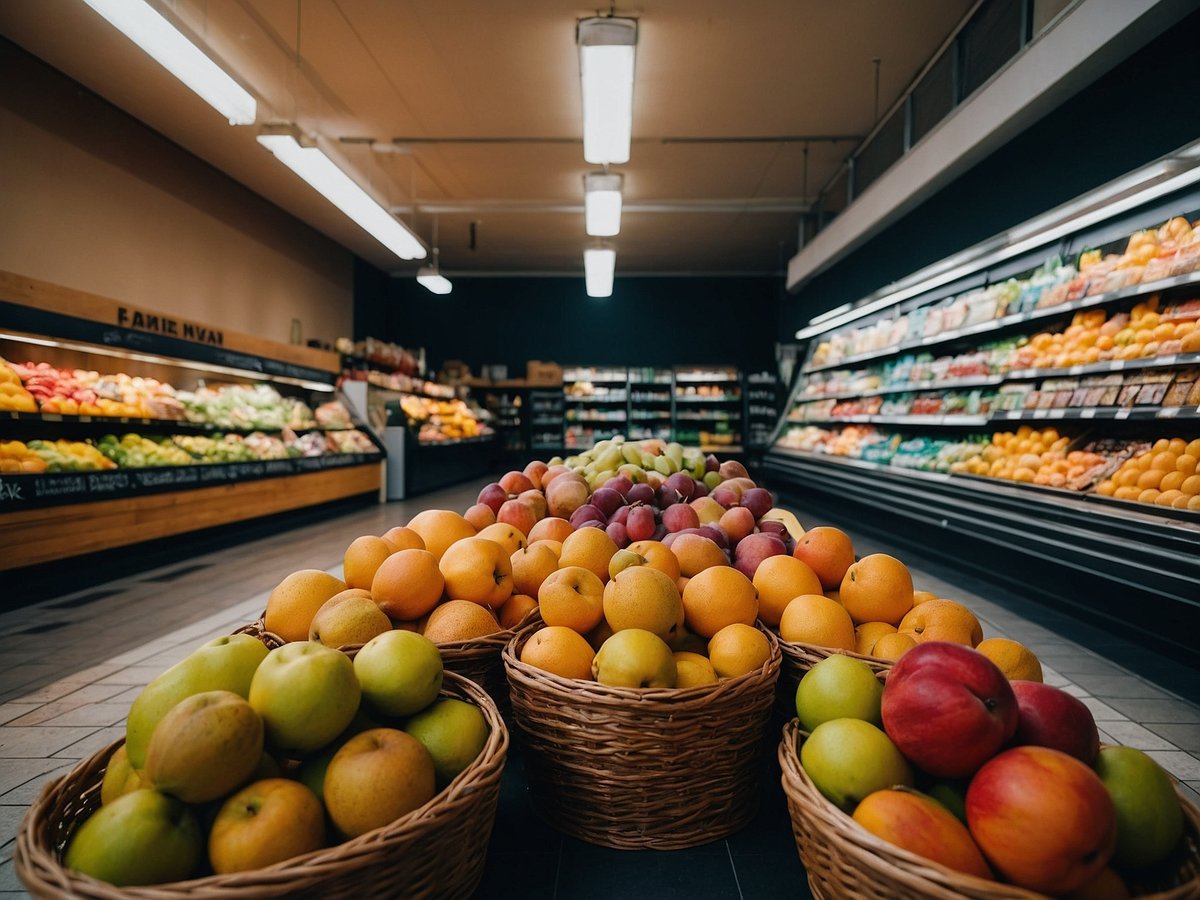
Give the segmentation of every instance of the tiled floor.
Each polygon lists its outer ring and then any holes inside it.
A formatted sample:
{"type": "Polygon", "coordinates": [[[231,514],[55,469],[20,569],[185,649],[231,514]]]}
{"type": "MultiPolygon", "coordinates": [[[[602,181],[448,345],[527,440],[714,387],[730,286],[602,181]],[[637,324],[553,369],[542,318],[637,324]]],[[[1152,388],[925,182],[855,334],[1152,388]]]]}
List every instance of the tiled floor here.
{"type": "MultiPolygon", "coordinates": [[[[147,681],[201,643],[258,617],[271,586],[297,568],[336,569],[345,546],[358,534],[376,534],[429,506],[463,509],[474,501],[477,483],[400,503],[375,506],[104,584],[89,583],[84,574],[75,593],[44,597],[17,611],[0,614],[0,638],[6,646],[0,677],[0,898],[23,896],[11,859],[15,834],[25,810],[46,782],[122,735],[127,707],[147,681]]],[[[726,840],[682,852],[633,852],[602,849],[557,834],[537,818],[528,803],[522,759],[515,751],[506,769],[499,812],[479,897],[578,898],[629,896],[762,898],[807,895],[778,781],[765,776],[759,815],[746,829],[726,840]]],[[[1104,741],[1144,748],[1186,785],[1191,797],[1200,803],[1200,716],[1195,679],[1177,667],[1161,669],[1172,689],[1113,663],[1112,658],[1138,658],[1138,649],[1027,605],[1018,598],[999,597],[980,580],[956,574],[933,559],[924,561],[900,554],[913,564],[916,587],[965,601],[982,619],[986,636],[1009,636],[1030,646],[1043,660],[1047,680],[1083,698],[1095,715],[1104,741]],[[1089,649],[1071,639],[1087,632],[1089,649]]],[[[860,554],[890,549],[855,533],[860,554]]]]}

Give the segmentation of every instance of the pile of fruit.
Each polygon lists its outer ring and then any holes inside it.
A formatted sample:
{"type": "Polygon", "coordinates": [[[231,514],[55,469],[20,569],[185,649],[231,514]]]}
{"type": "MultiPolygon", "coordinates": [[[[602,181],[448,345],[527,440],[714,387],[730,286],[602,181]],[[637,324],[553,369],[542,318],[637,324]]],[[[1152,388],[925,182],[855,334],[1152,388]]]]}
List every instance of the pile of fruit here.
{"type": "Polygon", "coordinates": [[[23,386],[20,375],[0,356],[0,411],[33,412],[38,412],[37,402],[31,393],[23,386]]]}
{"type": "Polygon", "coordinates": [[[263,384],[253,385],[232,384],[215,387],[202,387],[193,392],[180,391],[178,397],[185,407],[187,420],[191,422],[211,424],[221,428],[249,430],[255,429],[278,430],[283,428],[306,429],[316,426],[316,420],[312,411],[306,404],[296,398],[283,396],[271,386],[263,384]]]}
{"type": "Polygon", "coordinates": [[[113,469],[118,465],[103,454],[94,445],[83,442],[60,439],[55,441],[33,440],[26,442],[26,448],[39,456],[46,463],[44,471],[58,472],[91,471],[113,469]]]}
{"type": "Polygon", "coordinates": [[[412,632],[392,631],[364,645],[354,658],[315,642],[290,643],[269,652],[261,641],[245,634],[214,639],[151,681],[132,704],[126,726],[126,741],[109,759],[101,790],[102,805],[73,832],[62,859],[67,868],[119,886],[173,882],[207,874],[227,874],[256,869],[353,838],[388,824],[429,802],[479,756],[489,736],[489,725],[477,705],[439,696],[444,673],[437,646],[412,632]]]}
{"type": "Polygon", "coordinates": [[[1183,438],[1159,439],[1150,449],[1128,459],[1108,478],[1097,485],[1096,492],[1103,496],[1173,508],[1200,511],[1200,437],[1187,443],[1183,438]]]}
{"type": "Polygon", "coordinates": [[[864,661],[834,655],[813,665],[797,687],[796,706],[800,727],[809,733],[798,753],[802,767],[820,793],[863,828],[887,842],[961,873],[1057,896],[1129,897],[1126,879],[1133,883],[1165,863],[1183,842],[1184,812],[1167,773],[1147,753],[1128,747],[1100,747],[1096,725],[1088,706],[1064,690],[1036,681],[1009,679],[982,653],[957,644],[934,641],[916,646],[890,670],[883,685],[864,661]]]}
{"type": "Polygon", "coordinates": [[[17,440],[0,441],[0,474],[35,474],[47,471],[48,464],[45,459],[35,451],[30,449],[24,442],[17,440]]]}
{"type": "Polygon", "coordinates": [[[116,464],[120,468],[139,468],[159,466],[191,465],[194,461],[190,454],[166,437],[149,438],[129,432],[119,439],[114,435],[105,435],[97,442],[97,449],[116,464]]]}
{"type": "Polygon", "coordinates": [[[1100,453],[1083,450],[1068,451],[1071,438],[1059,434],[1055,428],[1036,429],[1023,424],[1016,432],[998,432],[993,434],[989,445],[983,447],[977,455],[953,465],[951,471],[1048,486],[1082,490],[1090,486],[1112,466],[1111,460],[1100,453]]]}
{"type": "Polygon", "coordinates": [[[60,369],[46,362],[11,364],[27,389],[36,399],[41,412],[74,415],[112,416],[157,418],[178,420],[183,418],[183,408],[171,386],[153,379],[119,373],[107,374],[81,369],[60,369]]]}

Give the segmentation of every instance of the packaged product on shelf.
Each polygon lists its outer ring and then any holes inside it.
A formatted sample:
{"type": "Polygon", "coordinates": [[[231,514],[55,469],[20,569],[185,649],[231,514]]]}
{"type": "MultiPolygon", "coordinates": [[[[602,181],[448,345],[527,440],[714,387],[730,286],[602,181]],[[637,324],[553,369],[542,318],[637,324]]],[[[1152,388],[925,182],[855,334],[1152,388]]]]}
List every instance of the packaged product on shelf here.
{"type": "Polygon", "coordinates": [[[1175,378],[1163,399],[1162,406],[1167,407],[1178,407],[1189,405],[1188,401],[1189,397],[1197,388],[1197,383],[1200,378],[1200,367],[1192,367],[1177,371],[1175,378]]]}
{"type": "Polygon", "coordinates": [[[322,428],[329,429],[347,429],[353,427],[352,419],[348,410],[340,400],[334,400],[319,405],[314,411],[314,418],[317,425],[322,428]]]}
{"type": "Polygon", "coordinates": [[[1032,392],[1032,385],[1027,382],[1019,382],[1015,383],[1007,383],[1000,386],[993,398],[993,409],[1003,411],[1014,411],[1026,408],[1028,395],[1032,392]]]}

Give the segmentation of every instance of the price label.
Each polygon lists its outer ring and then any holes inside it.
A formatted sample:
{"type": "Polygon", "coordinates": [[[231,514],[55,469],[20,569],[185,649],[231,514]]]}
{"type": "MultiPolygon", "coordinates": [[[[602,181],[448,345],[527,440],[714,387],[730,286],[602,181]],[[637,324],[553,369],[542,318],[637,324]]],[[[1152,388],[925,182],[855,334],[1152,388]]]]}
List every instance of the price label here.
{"type": "Polygon", "coordinates": [[[1094,418],[1097,412],[1095,408],[1086,408],[1081,410],[1079,415],[1081,419],[1090,419],[1094,418]]]}
{"type": "Polygon", "coordinates": [[[1007,418],[1010,420],[1016,420],[1022,418],[1022,411],[1018,410],[1012,410],[1007,412],[1007,418]]]}
{"type": "Polygon", "coordinates": [[[1128,419],[1132,411],[1130,408],[1122,408],[1117,410],[1113,419],[1120,420],[1128,419]]]}
{"type": "Polygon", "coordinates": [[[1171,407],[1169,408],[1164,408],[1159,410],[1156,415],[1157,418],[1170,419],[1176,417],[1180,411],[1178,407],[1171,407]]]}
{"type": "Polygon", "coordinates": [[[1077,375],[1082,374],[1083,370],[1083,366],[1078,364],[1068,367],[1068,375],[1077,375]]]}
{"type": "Polygon", "coordinates": [[[1048,418],[1049,412],[1043,409],[1034,410],[1033,417],[1035,420],[1044,419],[1048,418]]]}
{"type": "Polygon", "coordinates": [[[1112,360],[1109,365],[1110,371],[1117,371],[1125,369],[1125,360],[1112,360]]]}

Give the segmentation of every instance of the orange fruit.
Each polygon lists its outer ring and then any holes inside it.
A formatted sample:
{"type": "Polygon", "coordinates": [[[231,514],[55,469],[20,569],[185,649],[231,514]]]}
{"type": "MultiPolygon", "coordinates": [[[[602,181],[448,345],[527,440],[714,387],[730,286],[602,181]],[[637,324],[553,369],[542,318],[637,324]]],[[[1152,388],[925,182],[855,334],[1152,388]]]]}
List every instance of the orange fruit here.
{"type": "Polygon", "coordinates": [[[557,517],[548,516],[539,520],[530,530],[527,536],[530,543],[545,539],[552,540],[562,543],[575,530],[568,520],[557,517]]]}
{"type": "Polygon", "coordinates": [[[576,631],[563,626],[549,626],[536,631],[523,645],[520,655],[521,662],[565,678],[591,679],[591,668],[595,653],[586,639],[576,631]]]}
{"type": "Polygon", "coordinates": [[[910,634],[895,633],[884,635],[877,640],[872,649],[871,656],[896,661],[906,652],[916,646],[916,642],[910,634]]]}
{"type": "Polygon", "coordinates": [[[543,621],[548,625],[566,626],[583,635],[595,628],[603,617],[604,584],[596,574],[581,566],[565,566],[550,574],[540,585],[537,598],[543,621]]]}
{"type": "Polygon", "coordinates": [[[901,633],[910,634],[917,642],[928,641],[947,641],[974,647],[982,640],[982,626],[972,612],[963,605],[949,599],[936,599],[914,606],[902,619],[897,629],[901,633]]]}
{"type": "Polygon", "coordinates": [[[884,621],[898,626],[904,615],[912,608],[914,594],[911,575],[902,562],[886,554],[871,554],[853,564],[847,571],[840,588],[841,603],[849,613],[855,624],[870,621],[884,621]]]}
{"type": "Polygon", "coordinates": [[[855,630],[849,614],[841,605],[820,594],[806,594],[793,599],[784,611],[779,630],[782,639],[790,642],[811,644],[824,647],[853,651],[855,646],[855,630]]]}
{"type": "Polygon", "coordinates": [[[499,623],[491,610],[479,604],[464,600],[451,600],[437,606],[430,614],[423,632],[424,636],[435,643],[441,643],[468,640],[493,634],[501,630],[499,623]]]}
{"type": "Polygon", "coordinates": [[[708,656],[714,670],[722,678],[734,678],[762,668],[771,657],[771,647],[768,638],[754,626],[741,623],[733,623],[722,628],[713,635],[708,644],[708,656]]]}
{"type": "Polygon", "coordinates": [[[483,529],[496,523],[496,516],[491,507],[483,503],[476,503],[467,509],[463,514],[464,518],[476,529],[477,533],[483,529]]]}
{"type": "MultiPolygon", "coordinates": [[[[701,636],[711,638],[725,626],[739,622],[752,626],[758,614],[757,592],[751,580],[738,570],[727,565],[716,565],[701,570],[688,581],[682,596],[685,619],[688,629],[701,636]]],[[[712,543],[706,537],[700,539],[712,543]]]]}
{"type": "Polygon", "coordinates": [[[1186,477],[1179,489],[1186,495],[1193,496],[1200,494],[1200,473],[1186,477]]]}
{"type": "Polygon", "coordinates": [[[603,589],[603,616],[614,632],[630,628],[640,628],[653,633],[664,640],[669,640],[683,628],[684,609],[680,593],[674,580],[661,571],[650,566],[637,565],[621,570],[603,589]]]}
{"type": "Polygon", "coordinates": [[[866,622],[855,627],[855,641],[854,652],[863,655],[870,655],[877,640],[883,636],[897,631],[896,627],[886,622],[866,622]]]}
{"type": "Polygon", "coordinates": [[[562,547],[562,542],[549,539],[541,539],[539,540],[530,542],[529,548],[538,547],[544,547],[550,550],[554,553],[556,560],[561,557],[562,547]]]}
{"type": "Polygon", "coordinates": [[[451,545],[439,561],[439,568],[445,579],[445,593],[452,599],[468,600],[494,608],[499,606],[513,593],[513,580],[510,556],[502,545],[484,538],[467,537],[451,545]]]}
{"type": "Polygon", "coordinates": [[[600,528],[590,527],[577,529],[562,542],[562,552],[559,559],[559,567],[574,566],[582,566],[596,575],[603,583],[609,579],[608,568],[609,562],[618,549],[616,543],[600,528]]]}
{"type": "Polygon", "coordinates": [[[1148,489],[1157,489],[1167,473],[1163,470],[1152,468],[1142,473],[1136,481],[1136,487],[1143,490],[1148,489]]]}
{"type": "Polygon", "coordinates": [[[522,531],[511,524],[498,522],[481,529],[476,535],[476,537],[495,541],[504,547],[510,557],[515,552],[528,546],[528,540],[522,531]]]}
{"type": "Polygon", "coordinates": [[[540,542],[513,552],[510,557],[513,576],[514,592],[536,597],[541,584],[546,578],[558,568],[558,557],[550,546],[540,542]]]}
{"type": "Polygon", "coordinates": [[[932,600],[939,599],[936,594],[928,591],[914,591],[913,600],[913,606],[932,600]]]}
{"type": "Polygon", "coordinates": [[[678,561],[681,575],[690,578],[711,567],[729,567],[729,560],[719,546],[709,538],[696,534],[681,534],[672,543],[670,549],[678,561]]]}
{"type": "Polygon", "coordinates": [[[990,638],[978,644],[975,649],[989,658],[1011,680],[1044,681],[1040,662],[1034,653],[1018,642],[1005,638],[990,638]]]}
{"type": "Polygon", "coordinates": [[[425,549],[432,553],[439,561],[450,546],[457,541],[475,535],[475,528],[461,515],[450,510],[433,509],[422,511],[410,520],[407,527],[418,534],[425,544],[425,549]]]}
{"type": "Polygon", "coordinates": [[[1165,474],[1157,486],[1161,491],[1166,492],[1180,489],[1186,479],[1185,473],[1177,470],[1165,474]]]}
{"type": "Polygon", "coordinates": [[[678,560],[671,550],[659,541],[647,540],[632,543],[626,548],[640,555],[646,559],[648,565],[663,572],[673,579],[678,579],[681,574],[678,560]]]}
{"type": "Polygon", "coordinates": [[[405,549],[389,556],[376,572],[371,587],[371,595],[380,608],[392,619],[403,621],[417,619],[429,613],[443,596],[444,578],[432,553],[422,549],[405,549]]]}
{"type": "Polygon", "coordinates": [[[371,535],[355,538],[345,551],[343,565],[343,579],[349,587],[366,590],[370,589],[375,572],[386,558],[398,549],[385,539],[371,535]]]}
{"type": "Polygon", "coordinates": [[[515,628],[529,613],[538,608],[537,600],[531,596],[519,593],[515,593],[496,610],[501,628],[506,630],[515,628]]]}
{"type": "Polygon", "coordinates": [[[267,600],[264,622],[266,630],[278,635],[286,641],[307,641],[312,620],[318,610],[328,599],[348,588],[344,582],[321,570],[306,569],[292,573],[283,579],[271,592],[267,600]]]}
{"type": "Polygon", "coordinates": [[[405,526],[395,526],[380,536],[397,550],[408,549],[426,549],[424,541],[418,533],[405,526]]]}
{"type": "Polygon", "coordinates": [[[854,551],[850,537],[839,529],[828,526],[818,526],[807,531],[796,543],[793,556],[807,564],[818,577],[824,589],[832,589],[839,586],[848,568],[854,561],[854,551]]]}
{"type": "Polygon", "coordinates": [[[676,687],[685,688],[716,684],[718,680],[718,675],[709,659],[702,654],[690,651],[674,651],[673,656],[675,661],[677,673],[676,687]]]}
{"type": "Polygon", "coordinates": [[[822,593],[822,581],[806,562],[791,556],[779,555],[763,559],[755,571],[752,582],[758,592],[759,604],[759,615],[766,624],[773,627],[778,626],[784,610],[789,602],[799,595],[822,593]]]}

